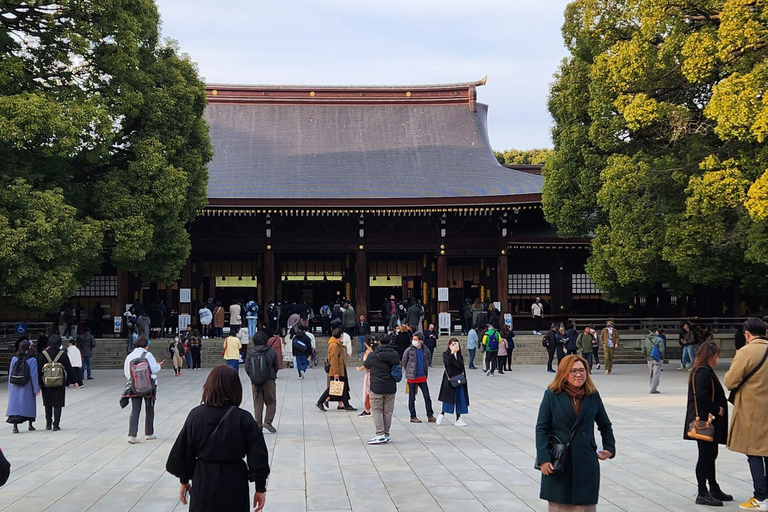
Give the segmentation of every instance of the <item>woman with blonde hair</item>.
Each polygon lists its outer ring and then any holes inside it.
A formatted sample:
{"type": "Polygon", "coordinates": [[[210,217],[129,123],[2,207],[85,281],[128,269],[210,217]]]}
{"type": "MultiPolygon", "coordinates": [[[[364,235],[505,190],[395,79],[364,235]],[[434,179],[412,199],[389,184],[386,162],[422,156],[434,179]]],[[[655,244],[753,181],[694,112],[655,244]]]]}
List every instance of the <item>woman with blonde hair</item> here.
{"type": "Polygon", "coordinates": [[[598,500],[600,476],[599,461],[615,457],[615,441],[611,424],[599,394],[589,374],[586,360],[576,355],[567,355],[559,364],[554,379],[545,392],[539,411],[536,427],[536,463],[542,474],[540,497],[548,502],[548,512],[595,512],[598,500]],[[594,436],[595,423],[601,434],[603,448],[598,451],[594,436]]]}

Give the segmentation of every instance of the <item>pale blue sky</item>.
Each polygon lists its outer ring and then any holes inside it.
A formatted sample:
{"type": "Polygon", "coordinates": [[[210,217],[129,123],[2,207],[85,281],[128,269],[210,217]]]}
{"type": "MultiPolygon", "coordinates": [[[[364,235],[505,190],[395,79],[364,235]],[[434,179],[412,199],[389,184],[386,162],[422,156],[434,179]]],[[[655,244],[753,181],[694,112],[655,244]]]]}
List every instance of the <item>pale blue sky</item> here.
{"type": "Polygon", "coordinates": [[[163,35],[178,40],[183,51],[196,61],[205,80],[214,83],[333,85],[402,85],[469,81],[488,76],[488,84],[478,89],[479,100],[489,105],[489,133],[494,149],[551,147],[550,129],[552,122],[546,107],[549,85],[561,60],[566,54],[560,32],[566,0],[292,0],[266,2],[262,0],[157,0],[163,21],[163,35]]]}

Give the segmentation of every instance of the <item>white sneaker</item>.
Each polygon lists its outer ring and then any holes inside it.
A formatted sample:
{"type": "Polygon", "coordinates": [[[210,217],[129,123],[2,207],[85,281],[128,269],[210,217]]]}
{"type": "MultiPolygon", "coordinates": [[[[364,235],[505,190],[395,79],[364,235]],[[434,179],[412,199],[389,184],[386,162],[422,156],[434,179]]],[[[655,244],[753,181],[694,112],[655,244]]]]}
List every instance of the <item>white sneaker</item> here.
{"type": "Polygon", "coordinates": [[[137,438],[136,436],[129,436],[128,438],[128,442],[131,444],[139,444],[140,442],[137,438]]]}
{"type": "Polygon", "coordinates": [[[302,381],[305,377],[305,373],[306,372],[302,371],[300,373],[300,379],[302,379],[302,381]]]}
{"type": "Polygon", "coordinates": [[[597,364],[596,367],[597,370],[600,370],[600,364],[597,364]]]}
{"type": "Polygon", "coordinates": [[[368,440],[366,443],[370,445],[385,444],[389,442],[388,438],[385,436],[377,436],[373,438],[368,440]]]}
{"type": "Polygon", "coordinates": [[[466,422],[460,418],[456,420],[455,425],[455,426],[459,427],[463,427],[467,426],[466,422]]]}
{"type": "Polygon", "coordinates": [[[152,435],[148,435],[146,436],[146,440],[153,440],[157,439],[157,436],[153,434],[152,435]]]}
{"type": "Polygon", "coordinates": [[[436,423],[437,425],[441,425],[443,423],[444,417],[444,413],[443,415],[442,413],[438,415],[436,419],[436,423]]]}

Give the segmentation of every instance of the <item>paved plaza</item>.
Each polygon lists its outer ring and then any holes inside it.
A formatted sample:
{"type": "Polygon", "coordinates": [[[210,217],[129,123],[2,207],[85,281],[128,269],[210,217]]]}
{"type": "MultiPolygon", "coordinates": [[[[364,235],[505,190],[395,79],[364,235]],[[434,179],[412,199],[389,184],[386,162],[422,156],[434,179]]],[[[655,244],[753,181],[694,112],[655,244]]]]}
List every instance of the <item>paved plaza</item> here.
{"type": "MultiPolygon", "coordinates": [[[[552,377],[541,367],[520,366],[504,376],[487,377],[479,371],[469,371],[470,413],[465,427],[408,422],[407,399],[400,384],[392,430],[393,444],[369,446],[364,442],[374,435],[372,419],[337,410],[322,413],[313,406],[326,382],[321,368],[311,369],[303,382],[292,369],[279,372],[276,435],[265,434],[272,465],[265,510],[285,512],[304,511],[501,511],[546,510],[546,503],[538,499],[540,473],[534,469],[534,424],[542,392],[552,377]]],[[[167,456],[189,410],[200,402],[201,388],[208,371],[184,371],[180,378],[167,369],[160,372],[155,431],[159,439],[131,446],[127,442],[128,408],[121,411],[118,402],[124,380],[120,370],[98,370],[82,390],[69,389],[60,432],[45,432],[42,404],[38,401],[38,432],[11,434],[11,426],[3,423],[0,444],[13,465],[11,479],[0,491],[0,510],[27,512],[119,512],[124,511],[165,512],[186,510],[178,501],[178,480],[163,471],[167,456]]],[[[602,475],[599,511],[692,511],[705,509],[694,504],[696,445],[682,438],[687,373],[677,372],[671,363],[662,376],[661,395],[649,395],[645,365],[618,365],[610,377],[600,372],[594,376],[614,426],[617,443],[617,458],[601,463],[602,475]]],[[[745,457],[722,448],[717,472],[723,489],[743,501],[751,495],[751,481],[745,457]]],[[[362,374],[351,369],[352,404],[360,408],[362,374]]],[[[441,369],[435,366],[429,380],[436,411],[441,369]]],[[[417,412],[426,421],[422,397],[417,397],[417,412]]],[[[242,406],[252,411],[250,385],[242,406]]],[[[0,391],[0,403],[5,411],[8,395],[6,390],[0,391]]],[[[738,510],[738,501],[725,505],[724,510],[738,510]]],[[[719,367],[721,377],[728,365],[724,361],[719,367]]]]}

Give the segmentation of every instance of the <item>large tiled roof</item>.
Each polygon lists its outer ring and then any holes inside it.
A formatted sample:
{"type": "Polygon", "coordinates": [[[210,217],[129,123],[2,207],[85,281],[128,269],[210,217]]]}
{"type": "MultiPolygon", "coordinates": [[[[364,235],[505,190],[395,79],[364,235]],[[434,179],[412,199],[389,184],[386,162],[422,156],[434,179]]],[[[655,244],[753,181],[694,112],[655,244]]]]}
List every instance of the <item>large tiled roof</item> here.
{"type": "Polygon", "coordinates": [[[212,199],[351,199],[356,200],[396,198],[412,198],[416,204],[421,200],[435,198],[477,198],[520,196],[540,194],[543,180],[540,176],[503,167],[496,161],[488,141],[486,122],[487,105],[473,103],[474,113],[467,103],[359,104],[344,102],[337,104],[322,104],[219,102],[211,101],[205,112],[215,153],[209,165],[208,197],[212,199]]]}

